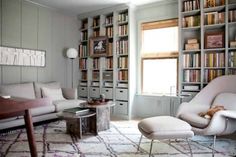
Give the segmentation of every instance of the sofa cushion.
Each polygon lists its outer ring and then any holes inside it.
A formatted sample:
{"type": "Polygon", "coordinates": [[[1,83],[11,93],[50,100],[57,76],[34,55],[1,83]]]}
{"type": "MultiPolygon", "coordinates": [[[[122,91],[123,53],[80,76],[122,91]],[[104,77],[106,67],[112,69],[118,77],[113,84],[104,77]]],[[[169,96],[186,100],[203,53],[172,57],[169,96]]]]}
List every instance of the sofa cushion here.
{"type": "Polygon", "coordinates": [[[50,88],[42,87],[42,93],[43,97],[47,97],[51,99],[52,101],[59,100],[65,100],[65,98],[63,97],[61,88],[55,89],[50,88]]]}
{"type": "Polygon", "coordinates": [[[214,103],[213,101],[212,106],[224,106],[225,109],[230,110],[236,110],[236,93],[221,93],[219,94],[218,94],[214,100],[214,103]]]}
{"type": "Polygon", "coordinates": [[[65,109],[76,107],[78,107],[80,103],[85,102],[84,100],[80,100],[76,99],[78,100],[61,100],[53,101],[53,105],[55,105],[56,111],[57,112],[63,111],[65,109]]]}
{"type": "Polygon", "coordinates": [[[210,121],[210,119],[207,119],[202,117],[195,113],[185,113],[183,114],[182,115],[181,113],[180,118],[188,123],[192,126],[199,128],[203,128],[207,127],[210,121]]]}
{"type": "Polygon", "coordinates": [[[36,108],[32,108],[31,111],[32,116],[36,116],[50,113],[55,112],[55,106],[53,105],[49,105],[45,106],[36,108]]]}
{"type": "Polygon", "coordinates": [[[15,84],[3,85],[0,87],[0,93],[5,94],[7,94],[14,97],[26,98],[31,99],[35,99],[35,94],[34,90],[33,83],[23,83],[19,84],[15,84]]]}
{"type": "Polygon", "coordinates": [[[42,92],[41,88],[44,87],[48,88],[52,88],[56,89],[61,88],[60,83],[58,82],[52,82],[46,83],[34,82],[35,94],[36,98],[42,98],[42,92]]]}

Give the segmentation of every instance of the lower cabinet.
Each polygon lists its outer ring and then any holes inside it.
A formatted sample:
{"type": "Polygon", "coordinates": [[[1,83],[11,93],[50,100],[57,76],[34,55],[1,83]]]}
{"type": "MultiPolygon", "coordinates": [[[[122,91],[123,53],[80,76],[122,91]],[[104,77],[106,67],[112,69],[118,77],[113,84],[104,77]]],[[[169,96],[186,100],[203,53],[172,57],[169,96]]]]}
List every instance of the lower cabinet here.
{"type": "Polygon", "coordinates": [[[87,96],[88,92],[87,87],[80,86],[79,89],[79,91],[78,92],[80,97],[87,97],[88,95],[87,96]]]}
{"type": "Polygon", "coordinates": [[[111,88],[102,88],[102,94],[104,94],[106,99],[113,99],[113,89],[111,88]]]}
{"type": "Polygon", "coordinates": [[[118,115],[128,115],[128,102],[118,101],[116,101],[115,110],[115,114],[118,115]]]}
{"type": "Polygon", "coordinates": [[[116,90],[116,100],[119,100],[128,101],[128,89],[118,88],[116,90]]]}
{"type": "Polygon", "coordinates": [[[100,91],[99,87],[90,87],[90,92],[89,90],[90,94],[90,97],[93,98],[99,98],[100,96],[100,91]]]}

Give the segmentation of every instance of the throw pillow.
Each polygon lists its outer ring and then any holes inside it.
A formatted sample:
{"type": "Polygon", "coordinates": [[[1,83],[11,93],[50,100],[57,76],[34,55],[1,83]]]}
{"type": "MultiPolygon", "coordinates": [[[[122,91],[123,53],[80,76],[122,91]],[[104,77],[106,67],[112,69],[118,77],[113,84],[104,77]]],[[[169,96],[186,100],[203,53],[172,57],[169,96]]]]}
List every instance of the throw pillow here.
{"type": "Polygon", "coordinates": [[[203,117],[207,119],[211,119],[216,112],[223,110],[225,110],[224,106],[212,106],[211,108],[206,111],[208,112],[201,112],[200,111],[199,116],[203,117]]]}
{"type": "Polygon", "coordinates": [[[65,98],[63,97],[61,88],[57,88],[57,89],[50,88],[42,87],[42,93],[43,97],[47,97],[51,99],[52,101],[59,100],[65,100],[65,98]]]}

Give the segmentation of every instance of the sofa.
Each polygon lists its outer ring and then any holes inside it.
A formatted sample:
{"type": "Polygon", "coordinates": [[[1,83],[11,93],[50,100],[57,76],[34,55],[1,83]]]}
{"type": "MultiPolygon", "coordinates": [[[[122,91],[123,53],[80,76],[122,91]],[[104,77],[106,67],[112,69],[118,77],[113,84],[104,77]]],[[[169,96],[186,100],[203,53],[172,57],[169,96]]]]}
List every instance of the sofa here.
{"type": "MultiPolygon", "coordinates": [[[[59,82],[50,82],[46,83],[34,82],[28,82],[30,83],[11,84],[5,85],[1,85],[0,88],[0,94],[3,95],[7,95],[11,97],[16,97],[30,99],[34,99],[38,98],[49,97],[51,101],[45,106],[31,109],[32,118],[34,123],[58,118],[57,114],[65,109],[76,107],[77,107],[85,100],[81,100],[77,99],[77,89],[67,88],[61,88],[61,86],[59,82]]],[[[24,121],[23,116],[18,116],[20,117],[13,117],[0,120],[0,130],[6,129],[10,128],[24,125],[24,121]]]]}

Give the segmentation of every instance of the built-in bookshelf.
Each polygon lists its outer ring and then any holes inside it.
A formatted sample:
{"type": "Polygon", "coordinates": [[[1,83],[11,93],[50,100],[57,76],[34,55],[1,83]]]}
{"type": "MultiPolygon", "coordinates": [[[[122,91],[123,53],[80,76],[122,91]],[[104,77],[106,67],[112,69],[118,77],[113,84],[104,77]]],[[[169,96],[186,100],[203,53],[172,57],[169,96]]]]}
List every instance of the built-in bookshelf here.
{"type": "Polygon", "coordinates": [[[179,21],[180,29],[179,27],[180,36],[179,40],[180,64],[179,66],[180,74],[179,78],[180,82],[179,86],[180,92],[185,93],[185,92],[195,94],[207,85],[213,79],[222,75],[236,74],[236,70],[235,66],[236,62],[235,56],[236,46],[236,2],[232,0],[181,0],[179,4],[179,19],[182,19],[179,21]]]}
{"type": "Polygon", "coordinates": [[[130,39],[135,42],[134,36],[131,34],[135,33],[135,22],[132,17],[134,16],[132,9],[125,5],[118,7],[105,9],[97,14],[97,12],[92,12],[86,15],[79,16],[80,21],[81,25],[81,40],[79,44],[79,52],[80,50],[79,59],[80,60],[79,67],[80,74],[79,87],[79,97],[87,99],[90,98],[98,98],[101,94],[105,94],[106,99],[114,100],[116,104],[113,110],[113,115],[129,119],[131,114],[131,106],[135,92],[134,89],[136,88],[130,88],[133,83],[134,86],[135,81],[130,82],[129,80],[133,77],[135,78],[135,75],[129,74],[134,71],[130,65],[135,62],[135,55],[134,46],[130,46],[130,39]],[[95,37],[97,36],[106,36],[108,40],[107,45],[107,52],[105,56],[93,57],[89,55],[89,44],[88,42],[91,37],[95,37]],[[132,31],[129,31],[129,29],[132,25],[132,31]],[[131,59],[130,55],[134,56],[131,59]]]}

